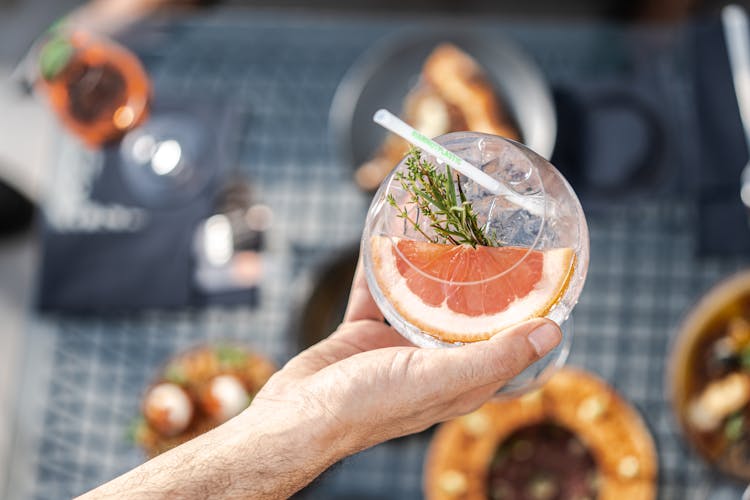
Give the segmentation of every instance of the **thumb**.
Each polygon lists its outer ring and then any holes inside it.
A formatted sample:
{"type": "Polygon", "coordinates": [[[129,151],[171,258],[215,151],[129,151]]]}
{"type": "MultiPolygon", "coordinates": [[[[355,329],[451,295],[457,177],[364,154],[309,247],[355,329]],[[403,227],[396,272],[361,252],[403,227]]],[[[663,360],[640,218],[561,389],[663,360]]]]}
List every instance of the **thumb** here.
{"type": "Polygon", "coordinates": [[[422,349],[418,351],[425,356],[423,370],[432,373],[432,379],[443,392],[464,393],[476,388],[492,384],[500,385],[519,374],[531,364],[550,352],[561,340],[562,334],[558,325],[549,319],[536,319],[519,324],[496,334],[487,341],[468,344],[457,348],[441,349],[422,349]]]}

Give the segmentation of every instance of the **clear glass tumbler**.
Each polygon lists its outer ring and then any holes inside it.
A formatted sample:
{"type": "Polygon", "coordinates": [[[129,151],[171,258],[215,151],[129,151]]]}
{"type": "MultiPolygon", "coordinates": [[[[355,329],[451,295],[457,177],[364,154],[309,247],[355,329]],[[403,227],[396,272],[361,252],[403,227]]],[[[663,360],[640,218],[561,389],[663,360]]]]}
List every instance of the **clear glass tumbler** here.
{"type": "MultiPolygon", "coordinates": [[[[588,227],[579,200],[563,176],[547,161],[521,144],[501,137],[469,132],[456,132],[437,137],[435,141],[503,183],[512,196],[496,196],[466,176],[451,175],[460,205],[462,196],[472,206],[479,228],[489,238],[486,245],[457,244],[446,239],[446,232],[435,231],[435,207],[416,204],[412,191],[404,183],[404,176],[409,176],[408,156],[399,163],[381,185],[373,200],[368,213],[362,243],[365,271],[372,295],[387,320],[397,331],[415,345],[423,347],[450,347],[488,339],[516,323],[535,317],[548,317],[563,326],[564,339],[558,347],[506,386],[504,392],[516,393],[534,387],[550,372],[547,368],[562,365],[567,357],[572,335],[568,317],[578,299],[586,277],[589,257],[588,227]]],[[[446,166],[428,154],[421,152],[421,159],[434,166],[437,173],[447,174],[446,166]]]]}

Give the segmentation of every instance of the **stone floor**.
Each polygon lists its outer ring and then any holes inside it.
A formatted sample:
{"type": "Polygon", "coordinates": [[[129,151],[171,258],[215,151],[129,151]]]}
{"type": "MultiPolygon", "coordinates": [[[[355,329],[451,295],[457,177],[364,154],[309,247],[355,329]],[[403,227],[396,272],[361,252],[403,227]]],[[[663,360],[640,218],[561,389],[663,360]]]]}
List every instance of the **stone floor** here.
{"type": "MultiPolygon", "coordinates": [[[[0,179],[11,184],[31,198],[40,199],[42,173],[48,160],[53,129],[50,118],[40,104],[20,90],[19,85],[10,79],[13,68],[36,35],[58,17],[80,1],[74,0],[13,0],[0,2],[0,111],[0,179]]],[[[0,239],[0,498],[6,490],[8,466],[16,457],[9,457],[9,446],[13,433],[13,422],[16,411],[15,404],[17,395],[19,362],[24,346],[24,331],[32,296],[37,257],[37,241],[34,231],[8,239],[0,239]]]]}
{"type": "Polygon", "coordinates": [[[23,345],[24,324],[27,316],[36,260],[35,239],[33,232],[0,243],[0,319],[0,383],[0,497],[6,481],[7,466],[13,457],[8,456],[15,412],[16,391],[18,387],[16,374],[20,367],[18,363],[23,345]]]}
{"type": "MultiPolygon", "coordinates": [[[[8,456],[15,408],[18,364],[22,352],[24,327],[31,301],[36,265],[36,236],[34,230],[23,234],[0,240],[0,497],[5,488],[7,466],[12,458],[8,456]]],[[[37,199],[40,191],[38,175],[44,164],[44,159],[49,150],[50,129],[42,111],[29,99],[20,100],[13,85],[7,80],[8,67],[0,68],[0,109],[4,110],[0,119],[0,178],[12,184],[31,198],[37,199]]]]}

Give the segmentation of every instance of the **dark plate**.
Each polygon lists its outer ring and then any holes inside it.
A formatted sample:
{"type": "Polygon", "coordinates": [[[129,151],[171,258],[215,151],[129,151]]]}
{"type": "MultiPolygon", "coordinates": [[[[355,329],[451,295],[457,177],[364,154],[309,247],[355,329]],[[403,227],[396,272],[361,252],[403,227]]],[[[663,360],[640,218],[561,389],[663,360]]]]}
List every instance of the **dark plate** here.
{"type": "Polygon", "coordinates": [[[316,272],[314,287],[300,313],[299,320],[299,325],[296,330],[299,348],[303,350],[324,339],[338,327],[343,319],[355,270],[359,255],[359,246],[345,249],[321,265],[316,272]]]}
{"type": "Polygon", "coordinates": [[[384,140],[385,131],[372,122],[373,113],[380,108],[386,108],[396,113],[400,113],[404,98],[418,81],[423,63],[431,51],[441,42],[451,42],[475,58],[485,70],[501,99],[518,126],[525,144],[545,158],[549,158],[554,148],[557,131],[557,123],[552,95],[540,71],[528,55],[510,41],[498,36],[478,36],[467,33],[443,31],[412,32],[387,38],[362,55],[348,71],[336,91],[330,112],[330,128],[335,151],[342,165],[353,169],[372,157],[384,140]]]}

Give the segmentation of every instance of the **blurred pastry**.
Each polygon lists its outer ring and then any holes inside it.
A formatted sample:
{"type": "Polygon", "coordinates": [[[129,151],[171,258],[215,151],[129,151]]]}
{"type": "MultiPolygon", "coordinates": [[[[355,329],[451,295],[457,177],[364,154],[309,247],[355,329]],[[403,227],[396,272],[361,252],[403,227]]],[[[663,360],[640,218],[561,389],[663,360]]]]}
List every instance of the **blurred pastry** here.
{"type": "Polygon", "coordinates": [[[275,371],[276,367],[266,358],[237,346],[222,345],[199,347],[178,355],[168,362],[144,396],[142,407],[143,417],[136,423],[133,434],[134,441],[143,448],[149,457],[155,456],[197,436],[241,413],[250,403],[255,395],[275,371]]]}
{"type": "MultiPolygon", "coordinates": [[[[518,131],[506,111],[484,71],[473,58],[452,44],[444,43],[435,48],[425,61],[419,83],[405,98],[402,119],[430,138],[454,131],[473,131],[503,136],[515,140],[520,140],[518,131]]],[[[374,190],[408,150],[408,144],[397,136],[389,134],[375,157],[358,168],[355,174],[355,180],[363,189],[374,190]]]]}
{"type": "Polygon", "coordinates": [[[464,499],[468,500],[512,498],[522,500],[565,500],[569,499],[634,500],[655,498],[657,469],[656,451],[651,436],[637,412],[608,385],[597,377],[580,370],[565,368],[556,373],[542,388],[516,399],[492,401],[472,413],[441,425],[434,437],[427,456],[424,483],[426,498],[432,500],[464,499]]]}

